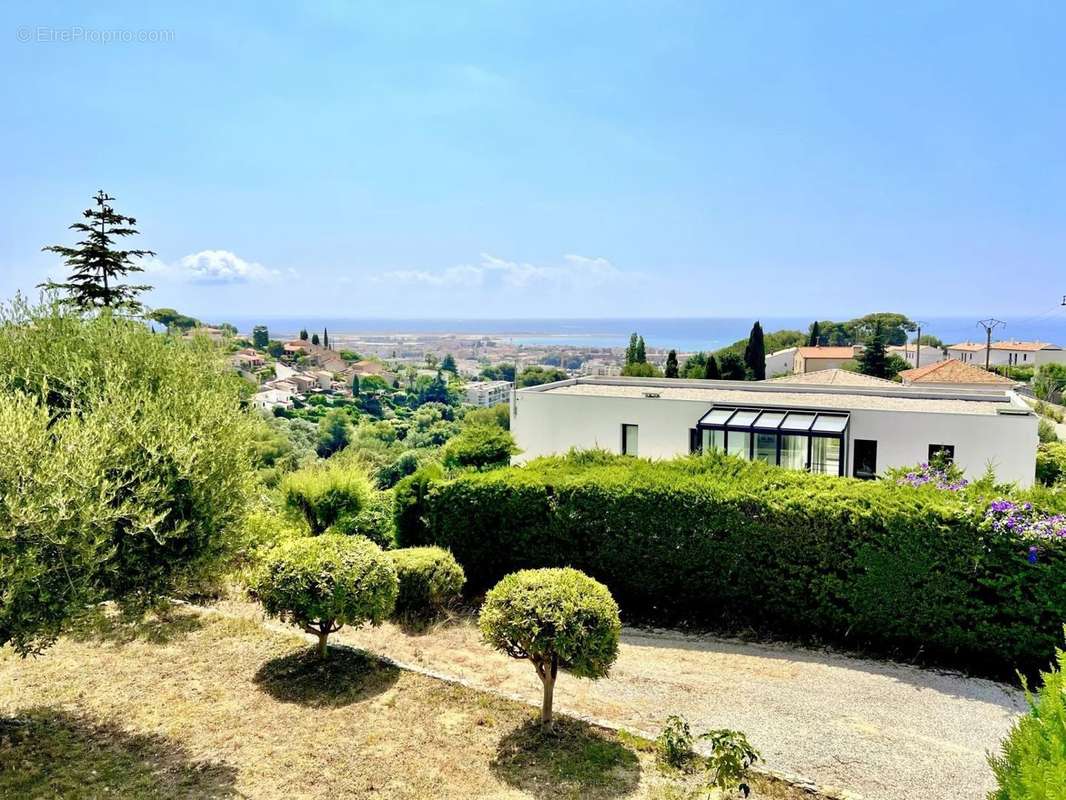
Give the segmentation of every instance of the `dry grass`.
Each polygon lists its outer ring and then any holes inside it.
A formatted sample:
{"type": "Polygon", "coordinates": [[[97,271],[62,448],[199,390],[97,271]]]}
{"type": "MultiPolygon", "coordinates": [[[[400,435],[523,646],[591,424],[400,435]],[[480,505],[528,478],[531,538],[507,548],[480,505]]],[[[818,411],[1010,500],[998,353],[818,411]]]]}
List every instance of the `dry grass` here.
{"type": "MultiPolygon", "coordinates": [[[[692,780],[671,778],[658,772],[646,742],[564,719],[557,736],[542,736],[527,706],[395,669],[358,651],[336,650],[325,666],[310,658],[304,639],[271,631],[253,621],[180,610],[137,627],[111,620],[63,640],[39,659],[22,661],[7,650],[0,650],[0,797],[37,798],[297,798],[340,797],[409,798],[646,798],[672,800],[693,796],[692,780]]],[[[752,797],[796,799],[809,796],[778,782],[756,781],[752,797]]]]}

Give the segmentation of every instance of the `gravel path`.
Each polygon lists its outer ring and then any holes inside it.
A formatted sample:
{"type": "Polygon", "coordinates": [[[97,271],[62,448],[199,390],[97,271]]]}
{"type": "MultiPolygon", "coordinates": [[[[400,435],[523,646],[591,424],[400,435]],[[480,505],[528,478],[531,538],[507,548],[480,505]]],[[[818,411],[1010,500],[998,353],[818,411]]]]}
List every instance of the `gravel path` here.
{"type": "MultiPolygon", "coordinates": [[[[608,679],[592,682],[561,676],[556,692],[557,708],[654,735],[669,714],[683,713],[697,730],[725,727],[742,730],[762,753],[767,769],[804,778],[851,796],[873,800],[983,800],[992,784],[985,753],[996,749],[1014,717],[1026,707],[1021,692],[995,682],[780,645],[753,644],[715,638],[627,629],[623,634],[619,658],[608,679]]],[[[488,689],[515,695],[536,703],[540,686],[530,665],[509,660],[482,645],[472,622],[465,618],[421,635],[406,634],[393,625],[340,632],[339,640],[488,689]]]]}

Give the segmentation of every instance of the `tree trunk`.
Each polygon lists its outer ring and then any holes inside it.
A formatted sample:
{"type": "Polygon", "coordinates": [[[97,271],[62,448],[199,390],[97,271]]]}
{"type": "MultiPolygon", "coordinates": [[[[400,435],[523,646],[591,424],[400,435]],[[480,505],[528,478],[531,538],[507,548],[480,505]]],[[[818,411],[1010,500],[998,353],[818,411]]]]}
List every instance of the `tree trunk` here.
{"type": "Polygon", "coordinates": [[[319,639],[317,649],[319,659],[324,660],[328,658],[328,647],[327,643],[330,625],[325,625],[324,627],[316,632],[319,639]]]}
{"type": "Polygon", "coordinates": [[[554,729],[553,706],[553,696],[558,668],[558,657],[553,656],[550,663],[539,666],[538,671],[542,680],[543,688],[541,715],[541,722],[543,727],[550,731],[554,729]]]}

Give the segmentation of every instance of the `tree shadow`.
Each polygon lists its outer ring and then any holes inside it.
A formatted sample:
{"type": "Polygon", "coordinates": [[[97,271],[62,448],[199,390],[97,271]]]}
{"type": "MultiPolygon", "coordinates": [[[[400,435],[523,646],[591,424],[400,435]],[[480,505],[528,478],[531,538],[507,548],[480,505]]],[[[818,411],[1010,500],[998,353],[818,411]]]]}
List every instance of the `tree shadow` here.
{"type": "Polygon", "coordinates": [[[205,625],[202,614],[184,607],[168,607],[141,613],[124,612],[107,606],[97,606],[77,622],[68,633],[69,637],[80,642],[101,642],[123,646],[139,641],[162,645],[171,643],[201,629],[205,625]]]}
{"type": "Polygon", "coordinates": [[[555,800],[561,797],[607,799],[627,796],[638,788],[641,775],[639,759],[634,751],[618,742],[612,734],[585,723],[567,718],[556,718],[554,732],[544,732],[538,720],[529,721],[502,738],[498,744],[496,756],[489,767],[495,776],[511,786],[542,800],[555,800]]]}
{"type": "Polygon", "coordinates": [[[0,797],[10,798],[79,797],[151,798],[161,800],[221,800],[240,796],[235,787],[237,768],[224,763],[194,760],[180,744],[161,736],[131,733],[112,723],[103,723],[48,707],[36,707],[23,710],[18,717],[0,717],[0,797]]]}
{"type": "Polygon", "coordinates": [[[315,648],[301,649],[266,662],[257,671],[253,681],[263,690],[279,701],[298,704],[316,708],[341,707],[368,699],[385,691],[395,683],[399,676],[399,669],[366,652],[348,647],[330,646],[328,659],[319,659],[315,648]]]}

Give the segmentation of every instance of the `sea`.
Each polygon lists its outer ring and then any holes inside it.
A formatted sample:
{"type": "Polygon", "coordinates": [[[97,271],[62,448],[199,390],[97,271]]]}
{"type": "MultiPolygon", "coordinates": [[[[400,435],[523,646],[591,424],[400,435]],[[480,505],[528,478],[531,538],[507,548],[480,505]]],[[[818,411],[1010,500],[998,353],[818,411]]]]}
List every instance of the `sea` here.
{"type": "MultiPolygon", "coordinates": [[[[272,338],[293,338],[302,327],[312,332],[327,329],[331,335],[440,335],[451,334],[490,337],[509,340],[516,344],[591,347],[625,347],[633,331],[642,336],[649,347],[659,349],[674,348],[683,352],[717,349],[747,337],[754,321],[750,318],[647,318],[633,317],[578,319],[551,318],[489,319],[440,318],[428,319],[381,319],[346,317],[264,317],[226,319],[243,333],[249,332],[254,325],[266,324],[272,338]]],[[[1033,340],[1066,345],[1066,305],[1045,314],[1027,317],[1006,318],[994,331],[993,340],[1033,340]]],[[[923,320],[922,333],[935,335],[946,343],[985,340],[984,329],[979,326],[977,317],[934,317],[923,320]]],[[[814,317],[764,317],[760,321],[765,332],[788,329],[807,331],[814,317]]]]}

